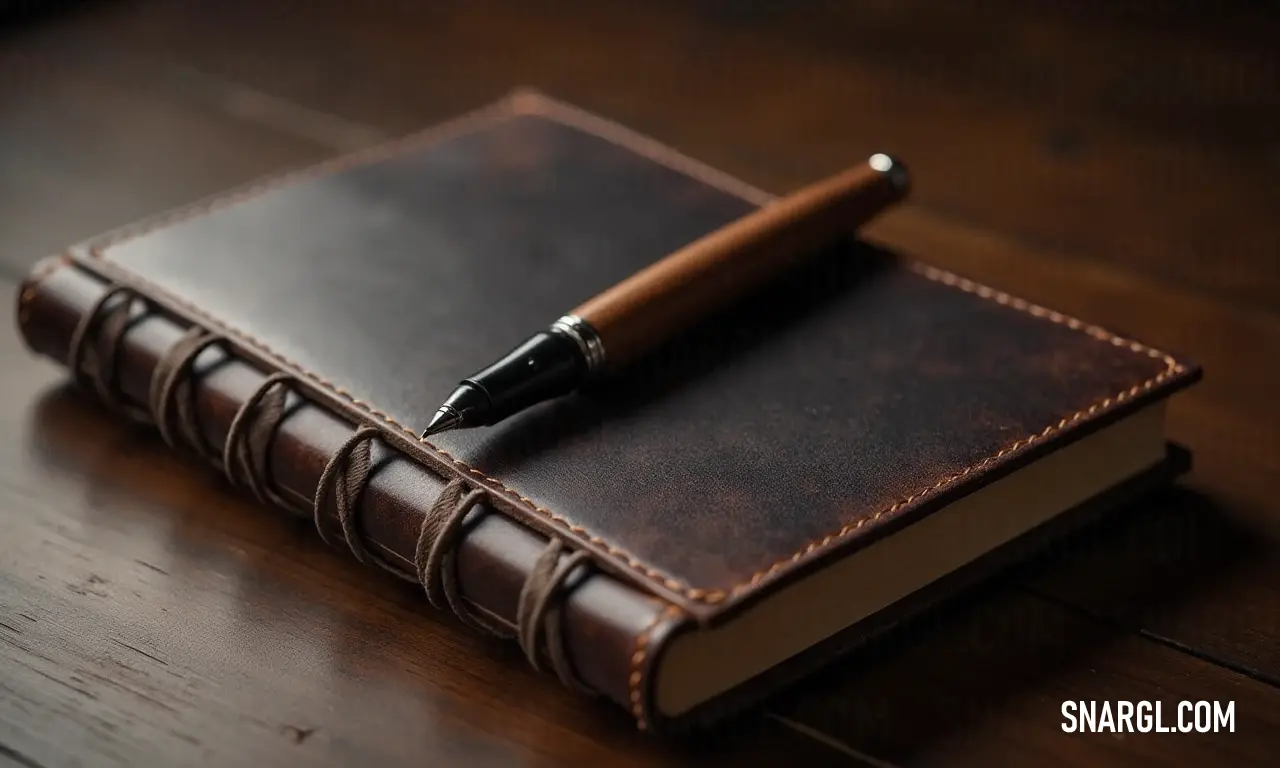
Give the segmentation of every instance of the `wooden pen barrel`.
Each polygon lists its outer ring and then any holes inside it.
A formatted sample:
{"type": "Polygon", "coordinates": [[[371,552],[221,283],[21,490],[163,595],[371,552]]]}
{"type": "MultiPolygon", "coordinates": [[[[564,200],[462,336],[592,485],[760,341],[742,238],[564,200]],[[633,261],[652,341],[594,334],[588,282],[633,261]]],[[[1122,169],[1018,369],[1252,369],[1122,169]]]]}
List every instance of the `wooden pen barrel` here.
{"type": "Polygon", "coordinates": [[[571,312],[592,326],[604,344],[606,369],[613,370],[649,352],[655,346],[766,283],[770,279],[843,236],[848,235],[885,208],[902,199],[910,186],[904,166],[884,155],[874,155],[869,161],[809,186],[768,205],[684,247],[583,303],[571,312]]]}

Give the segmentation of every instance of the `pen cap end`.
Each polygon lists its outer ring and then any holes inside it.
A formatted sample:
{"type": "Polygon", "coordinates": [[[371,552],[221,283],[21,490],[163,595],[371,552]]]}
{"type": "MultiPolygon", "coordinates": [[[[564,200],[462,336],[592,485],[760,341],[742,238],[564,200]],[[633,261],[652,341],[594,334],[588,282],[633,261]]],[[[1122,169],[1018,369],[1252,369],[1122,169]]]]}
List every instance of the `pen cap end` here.
{"type": "Polygon", "coordinates": [[[887,176],[897,189],[904,192],[910,187],[911,181],[910,174],[905,164],[893,156],[883,153],[875,153],[867,161],[871,168],[887,176]]]}

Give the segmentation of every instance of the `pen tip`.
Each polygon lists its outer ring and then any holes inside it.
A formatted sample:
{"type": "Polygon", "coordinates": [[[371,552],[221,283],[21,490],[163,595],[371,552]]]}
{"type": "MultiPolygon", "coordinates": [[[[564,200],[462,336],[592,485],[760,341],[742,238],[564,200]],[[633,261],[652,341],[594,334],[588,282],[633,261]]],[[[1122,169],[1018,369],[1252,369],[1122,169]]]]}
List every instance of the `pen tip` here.
{"type": "Polygon", "coordinates": [[[460,414],[453,408],[446,405],[438,409],[438,410],[422,434],[422,438],[426,438],[439,433],[452,429],[460,425],[462,420],[460,414]]]}

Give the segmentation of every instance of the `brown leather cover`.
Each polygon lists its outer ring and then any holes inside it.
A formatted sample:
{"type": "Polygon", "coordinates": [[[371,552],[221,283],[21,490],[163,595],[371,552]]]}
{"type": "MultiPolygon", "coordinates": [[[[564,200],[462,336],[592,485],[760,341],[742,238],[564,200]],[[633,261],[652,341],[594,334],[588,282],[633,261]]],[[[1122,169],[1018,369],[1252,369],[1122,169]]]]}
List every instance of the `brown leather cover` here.
{"type": "MultiPolygon", "coordinates": [[[[521,591],[549,537],[591,557],[591,571],[565,586],[562,641],[578,679],[631,710],[641,725],[653,721],[650,682],[665,641],[676,633],[728,620],[762,595],[1198,378],[1198,369],[1161,351],[869,245],[848,242],[638,365],[627,378],[534,409],[493,428],[447,433],[425,443],[415,437],[454,383],[581,301],[662,256],[769,201],[769,196],[615,125],[526,91],[493,106],[413,137],[237,191],[104,236],[38,265],[19,295],[18,322],[31,349],[66,364],[79,323],[111,285],[145,296],[148,310],[128,323],[109,378],[117,400],[142,407],[150,400],[153,372],[192,325],[218,334],[220,343],[200,354],[192,380],[196,423],[207,444],[221,447],[241,406],[272,372],[292,375],[290,407],[269,445],[266,483],[285,506],[305,512],[332,455],[359,425],[374,426],[382,437],[368,485],[356,498],[356,535],[382,562],[412,576],[424,515],[450,480],[483,493],[457,547],[457,584],[472,611],[514,627],[521,591]]],[[[333,509],[322,503],[321,521],[335,538],[343,537],[333,509]]]]}

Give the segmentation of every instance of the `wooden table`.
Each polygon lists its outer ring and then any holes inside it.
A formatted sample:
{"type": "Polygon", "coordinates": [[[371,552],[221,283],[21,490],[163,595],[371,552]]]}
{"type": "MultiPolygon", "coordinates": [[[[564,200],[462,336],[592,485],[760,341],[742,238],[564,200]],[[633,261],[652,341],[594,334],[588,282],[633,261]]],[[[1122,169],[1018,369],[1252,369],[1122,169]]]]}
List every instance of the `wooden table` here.
{"type": "Polygon", "coordinates": [[[635,732],[624,714],[580,697],[529,671],[513,648],[483,639],[431,611],[419,593],[324,548],[309,533],[232,492],[210,471],[172,456],[153,435],[124,426],[64,386],[62,372],[24,352],[10,325],[0,335],[0,762],[32,768],[84,764],[740,764],[1274,764],[1280,754],[1280,401],[1280,119],[1280,23],[1255,3],[1130,3],[1084,12],[1075,4],[997,0],[964,4],[679,2],[523,3],[215,2],[74,4],[9,25],[0,38],[0,276],[6,301],[33,260],[87,235],[262,175],[384,139],[464,110],[524,83],[624,122],[755,183],[781,193],[883,147],[910,159],[919,184],[913,203],[873,226],[872,235],[929,261],[1187,354],[1205,365],[1206,381],[1171,407],[1172,437],[1196,450],[1196,468],[1185,480],[897,633],[754,713],[688,744],[660,744],[635,732]],[[1235,701],[1234,734],[1063,734],[1062,700],[1235,701]]]}

